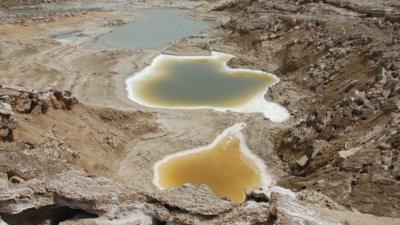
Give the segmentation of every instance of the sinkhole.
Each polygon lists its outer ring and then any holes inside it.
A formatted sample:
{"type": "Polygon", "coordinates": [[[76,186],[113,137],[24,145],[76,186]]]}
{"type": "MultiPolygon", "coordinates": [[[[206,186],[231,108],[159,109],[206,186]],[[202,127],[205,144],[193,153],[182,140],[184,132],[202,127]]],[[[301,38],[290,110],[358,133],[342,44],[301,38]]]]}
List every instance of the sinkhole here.
{"type": "Polygon", "coordinates": [[[273,74],[258,70],[242,69],[232,69],[227,66],[227,62],[235,56],[222,53],[212,52],[210,56],[177,56],[161,54],[153,60],[152,64],[140,72],[135,74],[126,80],[128,96],[131,100],[145,106],[156,108],[175,109],[197,109],[210,108],[219,111],[225,111],[229,110],[239,112],[256,112],[263,113],[264,116],[275,122],[281,122],[287,119],[289,115],[286,109],[279,105],[272,102],[268,102],[264,97],[269,87],[279,82],[279,79],[273,74]]]}
{"type": "Polygon", "coordinates": [[[213,141],[210,145],[176,153],[165,157],[154,165],[154,176],[153,183],[162,190],[168,188],[178,187],[187,183],[194,184],[204,184],[208,186],[215,195],[227,198],[234,202],[239,203],[244,201],[246,197],[245,190],[269,186],[272,182],[271,177],[267,173],[266,167],[262,160],[252,153],[245,143],[244,135],[240,131],[247,126],[243,123],[238,123],[228,128],[213,141]]]}
{"type": "Polygon", "coordinates": [[[208,27],[212,24],[212,21],[188,19],[184,15],[190,11],[185,9],[163,8],[155,9],[141,9],[136,11],[143,17],[140,20],[117,27],[111,32],[101,36],[93,42],[89,44],[90,47],[97,48],[122,49],[131,49],[135,50],[144,49],[156,49],[165,47],[176,41],[194,34],[208,27]]]}

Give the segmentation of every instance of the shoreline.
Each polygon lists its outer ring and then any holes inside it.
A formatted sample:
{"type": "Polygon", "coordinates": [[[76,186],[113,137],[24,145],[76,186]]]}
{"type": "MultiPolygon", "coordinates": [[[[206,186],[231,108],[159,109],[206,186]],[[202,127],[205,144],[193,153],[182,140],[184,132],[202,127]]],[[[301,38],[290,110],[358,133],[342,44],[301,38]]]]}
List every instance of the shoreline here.
{"type": "Polygon", "coordinates": [[[251,150],[247,145],[244,135],[241,131],[247,126],[246,123],[237,123],[232,126],[225,129],[224,131],[217,135],[211,143],[205,146],[201,146],[193,149],[185,150],[171,154],[166,156],[162,159],[156,162],[153,167],[153,184],[161,190],[168,189],[163,187],[159,184],[160,179],[159,174],[160,166],[175,158],[178,158],[183,156],[190,155],[200,152],[207,151],[211,151],[223,138],[229,134],[231,134],[238,138],[240,144],[239,151],[252,162],[255,167],[258,171],[258,175],[260,179],[260,187],[266,188],[270,188],[277,182],[272,179],[272,175],[268,171],[265,162],[254,154],[251,150]]]}
{"type": "Polygon", "coordinates": [[[214,51],[208,56],[181,56],[161,54],[154,58],[149,66],[131,76],[125,80],[126,89],[128,98],[134,102],[147,107],[161,109],[186,110],[209,109],[221,112],[226,112],[230,111],[242,113],[262,113],[267,118],[274,122],[283,122],[289,119],[289,112],[283,107],[275,103],[267,101],[264,97],[267,93],[269,88],[279,82],[279,78],[273,74],[258,70],[242,69],[230,68],[226,63],[235,56],[228,54],[214,51]],[[241,106],[237,107],[228,108],[208,106],[207,105],[191,106],[187,107],[183,106],[176,107],[172,106],[161,106],[147,102],[139,97],[139,96],[135,91],[135,81],[143,80],[150,76],[151,76],[153,68],[155,68],[165,59],[183,60],[200,59],[208,59],[220,61],[226,72],[237,71],[258,73],[271,78],[272,82],[256,95],[249,100],[249,101],[241,106]]]}

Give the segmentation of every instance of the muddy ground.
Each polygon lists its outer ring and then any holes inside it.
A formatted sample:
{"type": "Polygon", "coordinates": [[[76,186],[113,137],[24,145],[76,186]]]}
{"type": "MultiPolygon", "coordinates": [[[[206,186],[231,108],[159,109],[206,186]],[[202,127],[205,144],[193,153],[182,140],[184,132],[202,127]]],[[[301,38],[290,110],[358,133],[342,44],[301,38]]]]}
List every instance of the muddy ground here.
{"type": "Polygon", "coordinates": [[[81,0],[40,5],[46,12],[32,12],[32,8],[3,8],[0,12],[0,111],[1,118],[0,167],[0,216],[10,224],[24,224],[19,221],[39,221],[27,224],[44,224],[49,221],[62,221],[66,224],[154,224],[166,222],[176,224],[398,224],[400,215],[400,135],[399,131],[400,53],[400,4],[396,1],[327,0],[323,1],[150,1],[99,1],[81,0]],[[209,110],[161,110],[147,108],[133,103],[126,97],[124,80],[150,63],[152,59],[161,52],[185,55],[208,54],[212,50],[237,55],[229,64],[233,67],[260,69],[276,74],[282,81],[270,89],[266,98],[287,107],[292,117],[284,123],[274,123],[257,114],[222,113],[209,110]],[[295,198],[276,190],[271,196],[249,191],[247,202],[237,205],[215,197],[203,186],[187,186],[161,193],[152,183],[152,165],[167,154],[209,144],[221,131],[237,122],[247,122],[245,134],[249,148],[266,163],[278,185],[298,193],[295,198]],[[215,40],[198,42],[190,39],[181,40],[163,49],[147,51],[90,49],[86,44],[98,36],[111,31],[115,26],[140,19],[132,8],[167,6],[195,8],[189,16],[201,18],[216,18],[217,24],[201,34],[215,40]],[[52,39],[54,35],[78,30],[80,34],[64,43],[52,39]],[[73,215],[65,220],[58,217],[59,213],[73,215]],[[86,219],[71,219],[78,214],[86,219]]]}

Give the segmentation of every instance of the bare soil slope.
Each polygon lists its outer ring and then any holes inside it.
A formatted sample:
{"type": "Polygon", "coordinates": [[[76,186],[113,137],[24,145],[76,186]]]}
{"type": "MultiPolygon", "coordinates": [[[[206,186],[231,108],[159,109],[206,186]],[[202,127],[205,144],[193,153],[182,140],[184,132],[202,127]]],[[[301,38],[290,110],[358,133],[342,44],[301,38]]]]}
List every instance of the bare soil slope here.
{"type": "Polygon", "coordinates": [[[290,109],[294,118],[298,117],[297,124],[282,133],[282,141],[277,151],[283,161],[288,163],[292,176],[280,180],[281,185],[299,190],[308,189],[320,191],[343,204],[367,213],[397,217],[400,215],[400,171],[399,140],[400,44],[399,3],[394,1],[308,1],[231,1],[213,9],[232,12],[233,20],[222,27],[231,34],[223,40],[221,47],[242,55],[243,61],[233,62],[235,66],[252,66],[275,72],[283,81],[271,90],[268,97],[280,101],[290,109]],[[287,84],[309,93],[308,97],[300,99],[294,98],[292,93],[288,91],[287,84]]]}

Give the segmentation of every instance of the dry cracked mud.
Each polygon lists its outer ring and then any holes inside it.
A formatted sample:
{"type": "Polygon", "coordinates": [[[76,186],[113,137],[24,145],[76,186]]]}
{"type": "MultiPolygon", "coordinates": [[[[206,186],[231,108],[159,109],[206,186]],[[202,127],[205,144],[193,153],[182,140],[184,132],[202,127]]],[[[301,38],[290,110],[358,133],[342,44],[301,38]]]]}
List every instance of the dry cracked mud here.
{"type": "Polygon", "coordinates": [[[102,1],[87,0],[53,1],[1,1],[0,8],[0,224],[283,224],[386,224],[400,224],[400,3],[395,0],[280,0],[138,1],[134,0],[102,1]],[[134,103],[126,97],[125,79],[143,69],[161,52],[178,55],[208,55],[212,50],[238,56],[229,62],[230,67],[257,69],[277,74],[281,81],[270,89],[265,98],[286,107],[292,116],[285,123],[274,123],[257,114],[227,113],[208,110],[172,110],[148,108],[134,103]],[[248,146],[266,165],[277,184],[272,189],[249,190],[245,202],[239,204],[217,197],[204,185],[185,185],[178,188],[161,191],[152,184],[154,163],[166,156],[180,151],[208,145],[220,132],[238,122],[248,124],[243,132],[248,146]],[[187,15],[194,18],[216,19],[217,24],[198,34],[200,42],[188,37],[161,49],[141,51],[129,50],[100,50],[87,47],[87,43],[117,26],[141,19],[134,9],[151,7],[185,7],[194,9],[187,15]],[[78,31],[67,43],[54,40],[53,35],[78,31]]]}

